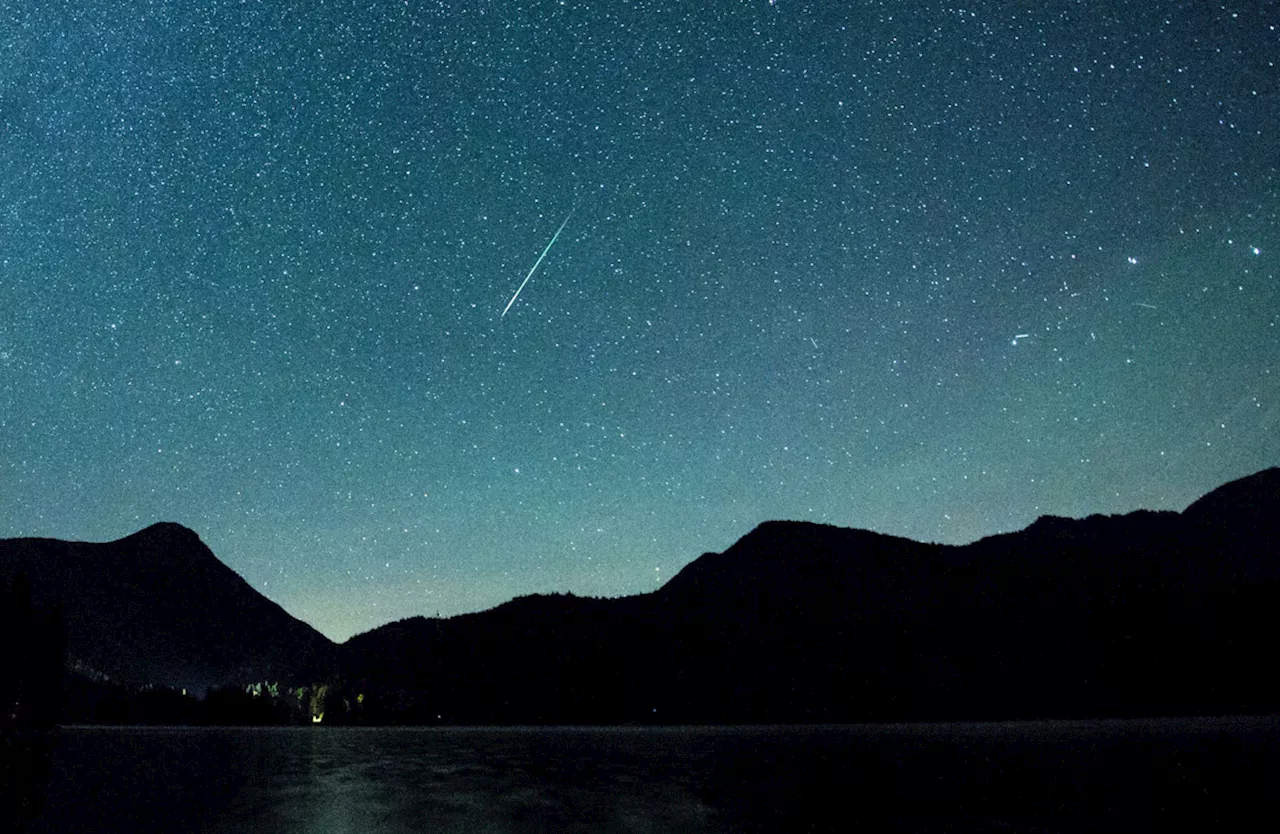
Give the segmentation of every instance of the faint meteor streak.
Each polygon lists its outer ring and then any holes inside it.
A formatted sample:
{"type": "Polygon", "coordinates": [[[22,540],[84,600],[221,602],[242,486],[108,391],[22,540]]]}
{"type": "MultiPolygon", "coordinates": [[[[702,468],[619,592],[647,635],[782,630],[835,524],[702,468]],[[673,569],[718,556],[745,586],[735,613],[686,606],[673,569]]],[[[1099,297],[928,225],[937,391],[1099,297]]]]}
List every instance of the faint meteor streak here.
{"type": "Polygon", "coordinates": [[[1151,304],[1142,302],[1134,302],[1135,306],[1138,306],[1154,310],[1159,308],[1155,305],[1151,304]]]}
{"type": "Polygon", "coordinates": [[[521,292],[535,273],[539,266],[550,250],[576,210],[576,204],[568,214],[549,242],[535,262],[523,281],[513,295],[501,314],[500,318],[503,318],[515,302],[521,292]]]}

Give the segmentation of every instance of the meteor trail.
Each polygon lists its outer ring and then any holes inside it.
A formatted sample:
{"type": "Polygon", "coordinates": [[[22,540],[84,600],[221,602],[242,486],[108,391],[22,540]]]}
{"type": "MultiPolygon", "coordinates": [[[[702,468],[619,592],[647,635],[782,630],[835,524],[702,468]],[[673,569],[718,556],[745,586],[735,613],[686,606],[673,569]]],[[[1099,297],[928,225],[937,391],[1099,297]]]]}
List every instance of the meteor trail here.
{"type": "Polygon", "coordinates": [[[559,235],[563,230],[576,210],[576,204],[575,204],[540,255],[537,259],[521,284],[513,295],[501,314],[500,318],[504,318],[506,313],[512,307],[520,293],[531,278],[556,241],[559,235]]]}

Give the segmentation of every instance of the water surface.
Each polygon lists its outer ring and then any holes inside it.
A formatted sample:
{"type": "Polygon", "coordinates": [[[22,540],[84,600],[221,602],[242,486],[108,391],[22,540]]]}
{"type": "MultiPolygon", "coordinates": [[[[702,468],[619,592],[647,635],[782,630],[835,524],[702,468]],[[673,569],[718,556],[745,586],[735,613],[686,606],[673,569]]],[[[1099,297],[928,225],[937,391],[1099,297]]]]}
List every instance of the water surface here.
{"type": "Polygon", "coordinates": [[[1065,831],[1132,830],[1192,821],[1220,826],[1242,823],[1267,806],[1280,774],[1280,718],[863,726],[639,728],[64,728],[55,739],[43,813],[29,826],[34,832],[143,830],[235,832],[610,831],[616,832],[825,830],[982,831],[1065,831]]]}

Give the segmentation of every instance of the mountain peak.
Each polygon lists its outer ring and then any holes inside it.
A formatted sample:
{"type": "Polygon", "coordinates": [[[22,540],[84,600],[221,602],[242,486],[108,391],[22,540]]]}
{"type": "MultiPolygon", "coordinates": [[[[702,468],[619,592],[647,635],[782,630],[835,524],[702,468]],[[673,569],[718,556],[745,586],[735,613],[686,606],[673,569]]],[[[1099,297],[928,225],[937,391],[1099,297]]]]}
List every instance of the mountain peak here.
{"type": "Polygon", "coordinates": [[[834,541],[845,547],[865,546],[904,540],[894,536],[873,531],[805,521],[781,520],[770,520],[759,524],[730,547],[725,553],[739,551],[760,552],[771,558],[794,554],[807,555],[816,544],[825,549],[834,541]]]}
{"type": "Polygon", "coordinates": [[[1076,523],[1077,519],[1051,514],[1045,514],[1036,518],[1034,522],[1025,529],[1029,531],[1032,530],[1040,532],[1057,530],[1068,527],[1076,523]]]}
{"type": "Polygon", "coordinates": [[[0,582],[8,575],[29,575],[34,598],[61,608],[70,656],[119,682],[181,687],[199,691],[208,686],[275,678],[306,681],[330,668],[334,659],[332,643],[249,586],[239,574],[218,559],[194,531],[175,523],[161,522],[112,542],[96,543],[30,539],[0,541],[0,582]]]}
{"type": "Polygon", "coordinates": [[[191,542],[201,542],[198,534],[189,528],[174,522],[156,522],[141,530],[124,538],[126,539],[145,538],[172,540],[191,542]]]}
{"type": "Polygon", "coordinates": [[[1209,521],[1222,517],[1224,513],[1236,514],[1242,511],[1275,514],[1272,510],[1280,508],[1280,467],[1272,467],[1227,483],[1211,491],[1195,501],[1185,509],[1183,514],[1198,520],[1209,521]]]}
{"type": "MultiPolygon", "coordinates": [[[[1228,483],[1210,492],[1187,507],[1181,516],[1219,543],[1225,553],[1267,553],[1266,543],[1280,539],[1280,468],[1273,467],[1228,483]]],[[[1259,571],[1268,576],[1276,573],[1274,558],[1251,559],[1249,565],[1242,569],[1254,574],[1259,571]]]]}

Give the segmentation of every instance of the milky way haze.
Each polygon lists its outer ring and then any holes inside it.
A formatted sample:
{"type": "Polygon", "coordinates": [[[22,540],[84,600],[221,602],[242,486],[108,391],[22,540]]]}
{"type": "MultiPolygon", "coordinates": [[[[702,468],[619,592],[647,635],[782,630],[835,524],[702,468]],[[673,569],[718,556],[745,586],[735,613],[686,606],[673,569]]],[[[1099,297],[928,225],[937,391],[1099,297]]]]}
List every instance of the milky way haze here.
{"type": "Polygon", "coordinates": [[[527,592],[618,595],[650,590],[704,550],[721,550],[765,518],[804,519],[953,543],[1024,526],[1038,516],[1181,507],[1218,484],[1280,462],[1280,10],[1272,3],[884,3],[819,0],[383,2],[16,2],[0,3],[0,535],[112,540],[160,519],[184,523],[257,588],[336,639],[402,616],[477,610],[527,592]],[[573,215],[508,314],[502,310],[568,213],[573,215]]]}

